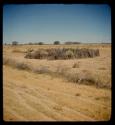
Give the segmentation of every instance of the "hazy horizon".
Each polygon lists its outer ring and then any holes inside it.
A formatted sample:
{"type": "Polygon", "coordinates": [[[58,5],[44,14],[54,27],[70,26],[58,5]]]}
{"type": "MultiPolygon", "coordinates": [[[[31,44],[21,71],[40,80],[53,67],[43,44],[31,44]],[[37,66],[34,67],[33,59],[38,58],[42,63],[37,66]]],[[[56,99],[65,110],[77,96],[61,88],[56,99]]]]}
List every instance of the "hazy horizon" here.
{"type": "Polygon", "coordinates": [[[69,41],[85,43],[111,43],[111,8],[106,4],[71,4],[67,5],[63,4],[26,4],[28,5],[21,4],[15,5],[11,4],[9,5],[4,5],[3,10],[3,43],[11,43],[12,41],[16,41],[20,43],[27,43],[31,42],[35,43],[38,42],[42,42],[48,44],[52,43],[55,41],[60,41],[60,43],[63,43],[69,41]]]}

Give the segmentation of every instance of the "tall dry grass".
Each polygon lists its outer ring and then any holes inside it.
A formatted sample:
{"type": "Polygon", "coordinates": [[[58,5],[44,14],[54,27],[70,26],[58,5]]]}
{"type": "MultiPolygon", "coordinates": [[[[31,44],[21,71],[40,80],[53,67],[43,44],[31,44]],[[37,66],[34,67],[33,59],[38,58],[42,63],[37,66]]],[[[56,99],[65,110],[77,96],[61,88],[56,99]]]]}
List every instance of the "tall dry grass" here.
{"type": "Polygon", "coordinates": [[[45,74],[52,75],[54,77],[62,77],[69,82],[74,82],[72,83],[80,84],[93,85],[97,87],[98,88],[111,88],[111,84],[108,83],[111,82],[111,78],[110,75],[106,76],[98,74],[94,74],[91,72],[86,70],[86,71],[81,72],[77,72],[77,69],[76,72],[71,72],[71,69],[74,68],[78,68],[79,66],[79,64],[78,63],[74,63],[71,67],[71,68],[64,65],[58,65],[55,71],[50,70],[50,68],[46,66],[42,66],[36,67],[33,68],[31,64],[30,66],[27,62],[20,61],[20,62],[17,60],[10,58],[5,58],[4,56],[3,61],[3,65],[9,65],[15,68],[23,70],[31,71],[35,73],[41,74],[45,74]]]}
{"type": "Polygon", "coordinates": [[[31,69],[29,65],[27,63],[23,62],[19,62],[14,59],[10,58],[7,58],[3,57],[3,65],[8,65],[13,67],[14,68],[25,70],[30,70],[31,69]]]}

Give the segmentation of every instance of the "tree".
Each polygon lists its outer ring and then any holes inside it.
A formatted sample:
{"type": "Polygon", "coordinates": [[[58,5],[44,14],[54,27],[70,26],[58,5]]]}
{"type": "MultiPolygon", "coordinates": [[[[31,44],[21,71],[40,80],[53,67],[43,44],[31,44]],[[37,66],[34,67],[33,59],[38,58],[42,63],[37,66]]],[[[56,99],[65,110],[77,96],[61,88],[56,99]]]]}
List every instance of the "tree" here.
{"type": "Polygon", "coordinates": [[[31,42],[27,43],[30,45],[33,45],[33,43],[31,42]]]}
{"type": "Polygon", "coordinates": [[[13,41],[12,44],[13,45],[18,45],[18,42],[17,41],[13,41]]]}
{"type": "Polygon", "coordinates": [[[69,45],[73,43],[70,41],[65,42],[66,45],[69,45]]]}
{"type": "Polygon", "coordinates": [[[55,46],[56,45],[59,45],[61,43],[58,41],[54,41],[55,46]]]}
{"type": "Polygon", "coordinates": [[[64,43],[67,45],[74,44],[80,44],[80,42],[75,42],[69,41],[64,43]]]}
{"type": "Polygon", "coordinates": [[[73,42],[73,44],[80,44],[80,42],[73,42]]]}
{"type": "Polygon", "coordinates": [[[40,42],[37,44],[42,45],[43,45],[43,42],[40,42]]]}

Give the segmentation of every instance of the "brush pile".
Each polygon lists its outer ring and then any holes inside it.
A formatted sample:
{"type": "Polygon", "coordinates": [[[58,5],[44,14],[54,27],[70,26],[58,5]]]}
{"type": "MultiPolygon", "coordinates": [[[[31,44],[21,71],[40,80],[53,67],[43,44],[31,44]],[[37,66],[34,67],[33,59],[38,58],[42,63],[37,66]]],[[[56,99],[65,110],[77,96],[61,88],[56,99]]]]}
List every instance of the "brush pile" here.
{"type": "Polygon", "coordinates": [[[47,59],[51,60],[64,59],[68,59],[83,58],[92,58],[100,55],[99,53],[99,49],[93,50],[95,49],[88,49],[84,48],[80,49],[76,48],[77,49],[71,48],[53,48],[49,49],[41,49],[30,51],[27,52],[25,56],[25,58],[34,59],[47,59]]]}

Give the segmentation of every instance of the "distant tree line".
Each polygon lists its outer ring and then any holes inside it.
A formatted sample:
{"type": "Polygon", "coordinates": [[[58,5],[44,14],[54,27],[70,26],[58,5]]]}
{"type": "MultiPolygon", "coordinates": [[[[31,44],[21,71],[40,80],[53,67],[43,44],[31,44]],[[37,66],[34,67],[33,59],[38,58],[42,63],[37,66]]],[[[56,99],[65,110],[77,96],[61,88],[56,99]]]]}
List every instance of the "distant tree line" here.
{"type": "Polygon", "coordinates": [[[68,41],[64,43],[67,45],[74,44],[82,44],[80,42],[76,42],[68,41]]]}
{"type": "Polygon", "coordinates": [[[54,41],[54,45],[59,45],[60,43],[60,41],[54,41]]]}
{"type": "Polygon", "coordinates": [[[43,45],[45,43],[41,42],[37,42],[33,43],[34,42],[30,42],[26,44],[33,45],[43,45]]]}
{"type": "Polygon", "coordinates": [[[100,44],[112,44],[108,42],[107,42],[103,42],[100,44]]]}
{"type": "Polygon", "coordinates": [[[17,41],[13,41],[12,44],[13,45],[18,45],[18,42],[17,41]]]}
{"type": "MultiPolygon", "coordinates": [[[[4,45],[14,45],[12,46],[19,45],[48,45],[46,43],[42,42],[32,42],[24,43],[20,43],[16,41],[12,41],[12,43],[4,43],[4,45]]],[[[81,42],[76,42],[69,41],[62,43],[66,45],[75,44],[81,44],[81,42]]],[[[60,45],[61,43],[61,42],[57,40],[52,43],[55,45],[60,45]]]]}

